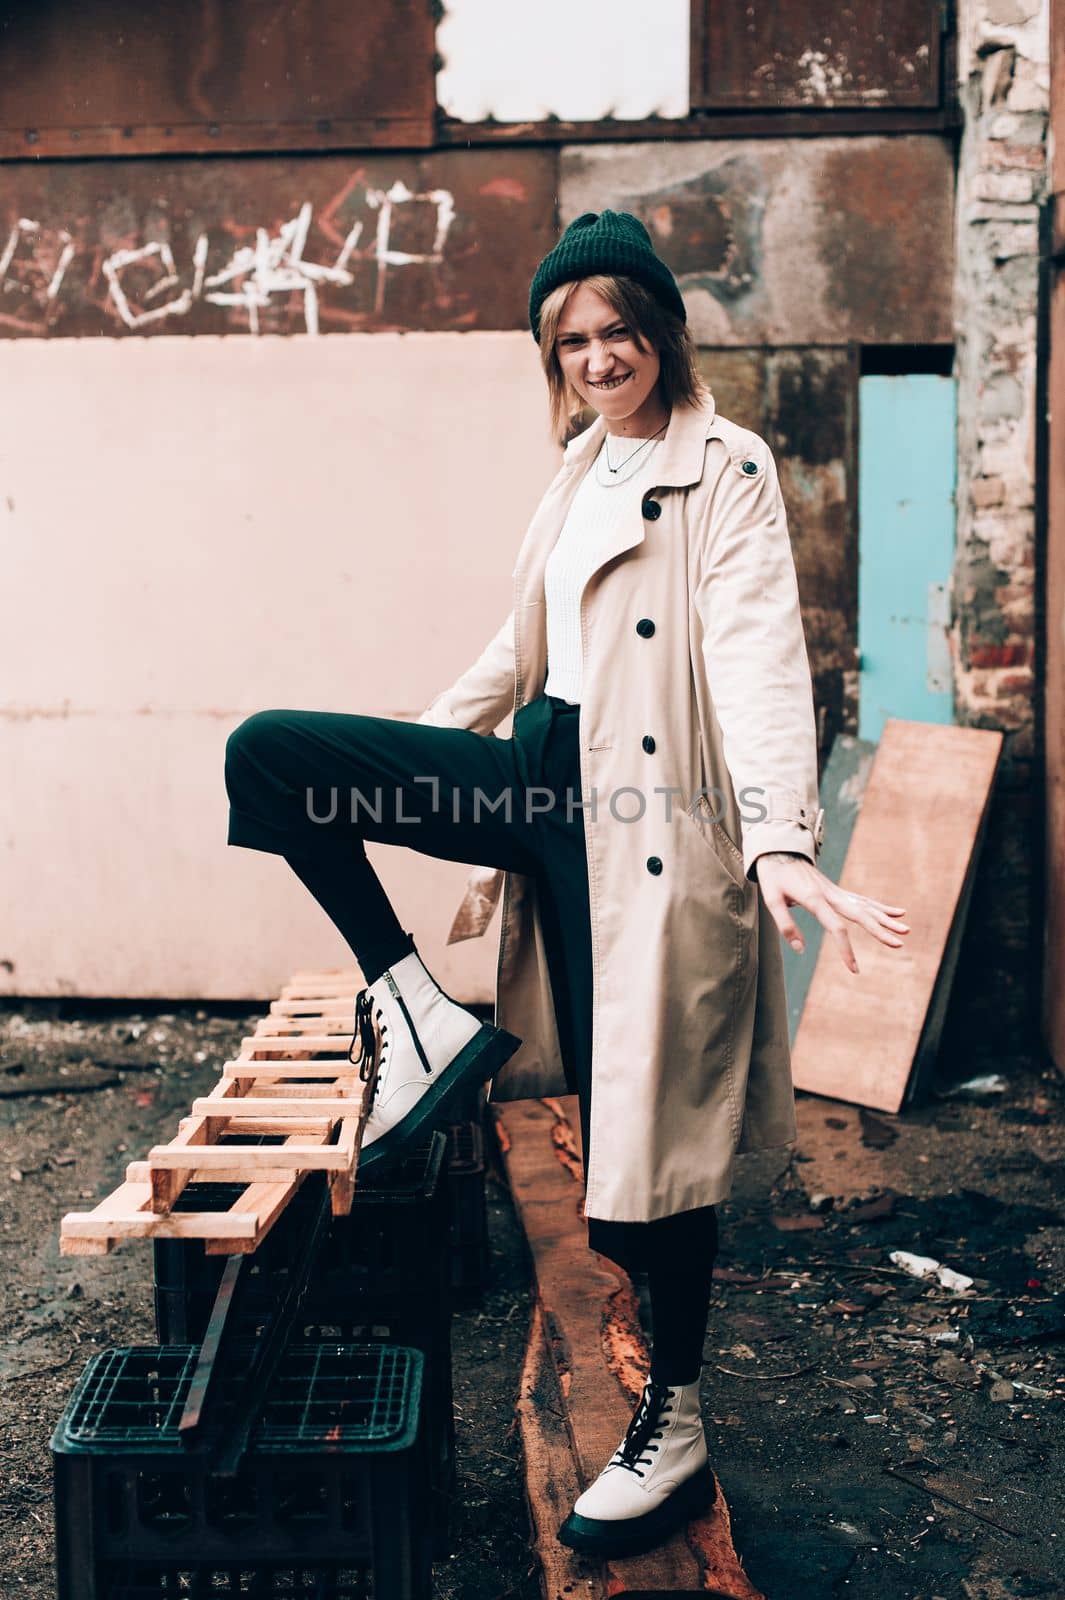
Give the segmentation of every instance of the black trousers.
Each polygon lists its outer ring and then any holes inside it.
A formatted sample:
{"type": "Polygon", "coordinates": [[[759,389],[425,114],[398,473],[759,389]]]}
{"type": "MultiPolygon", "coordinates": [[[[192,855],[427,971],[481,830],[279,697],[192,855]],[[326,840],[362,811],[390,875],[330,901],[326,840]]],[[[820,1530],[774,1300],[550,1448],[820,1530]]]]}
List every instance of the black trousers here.
{"type": "MultiPolygon", "coordinates": [[[[412,936],[403,930],[364,849],[364,840],[399,844],[436,857],[521,872],[536,879],[562,1056],[568,1086],[577,1096],[585,1151],[592,1117],[591,1056],[592,956],[578,739],[579,706],[542,694],[517,711],[510,739],[374,716],[280,709],[257,712],[236,728],[227,741],[225,774],[230,803],[228,843],[282,854],[344,935],[369,983],[414,947],[412,936]]],[[[655,1331],[654,1366],[667,1359],[672,1380],[698,1369],[718,1235],[715,1208],[703,1207],[648,1222],[619,1222],[587,1217],[589,1247],[632,1272],[648,1271],[655,1331]],[[659,1321],[688,1331],[664,1350],[659,1321]]]]}

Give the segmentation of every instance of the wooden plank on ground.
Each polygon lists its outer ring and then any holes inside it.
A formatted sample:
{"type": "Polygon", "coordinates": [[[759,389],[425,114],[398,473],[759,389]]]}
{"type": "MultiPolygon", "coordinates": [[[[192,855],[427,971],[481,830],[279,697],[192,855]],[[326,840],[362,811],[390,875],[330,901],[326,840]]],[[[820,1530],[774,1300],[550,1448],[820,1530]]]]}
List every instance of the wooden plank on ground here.
{"type": "MultiPolygon", "coordinates": [[[[539,1302],[565,1414],[568,1462],[558,1434],[540,1433],[543,1449],[561,1453],[546,1476],[533,1460],[526,1486],[541,1497],[532,1514],[545,1575],[564,1569],[557,1545],[557,1485],[573,1481],[582,1489],[595,1478],[624,1435],[647,1373],[648,1355],[631,1281],[617,1265],[590,1251],[582,1212],[583,1182],[576,1097],[553,1100],[518,1100],[493,1106],[510,1188],[532,1252],[539,1302]]],[[[711,1510],[657,1549],[639,1557],[609,1560],[602,1565],[596,1596],[714,1591],[737,1600],[762,1600],[745,1575],[732,1546],[727,1507],[719,1485],[711,1510]]]]}
{"type": "Polygon", "coordinates": [[[527,1506],[535,1544],[540,1559],[542,1589],[545,1597],[565,1596],[567,1600],[600,1600],[603,1594],[601,1566],[558,1542],[557,1533],[580,1491],[566,1423],[565,1408],[545,1329],[543,1312],[538,1299],[534,1301],[517,1407],[522,1442],[527,1506]]]}
{"type": "Polygon", "coordinates": [[[895,1113],[909,1096],[915,1064],[934,1056],[953,965],[1003,739],[997,732],[888,719],[882,735],[840,878],[843,887],[904,908],[911,930],[900,950],[884,946],[852,924],[847,925],[861,970],[856,976],[843,966],[833,941],[823,943],[792,1050],[793,1081],[803,1090],[895,1113]]]}

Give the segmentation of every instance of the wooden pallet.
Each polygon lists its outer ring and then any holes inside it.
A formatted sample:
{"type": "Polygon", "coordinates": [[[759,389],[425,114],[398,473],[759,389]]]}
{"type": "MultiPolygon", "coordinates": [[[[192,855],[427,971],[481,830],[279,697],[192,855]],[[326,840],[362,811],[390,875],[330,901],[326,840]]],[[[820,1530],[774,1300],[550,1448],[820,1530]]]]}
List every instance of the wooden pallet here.
{"type": "Polygon", "coordinates": [[[658,1548],[638,1557],[593,1562],[560,1544],[556,1535],[577,1494],[592,1481],[623,1435],[646,1374],[648,1355],[632,1281],[613,1261],[589,1251],[582,1210],[583,1174],[576,1096],[512,1101],[492,1107],[511,1192],[529,1243],[536,1275],[537,1297],[524,1368],[518,1412],[523,1441],[526,1491],[545,1600],[664,1595],[722,1596],[724,1600],[765,1600],[748,1578],[733,1545],[729,1509],[719,1482],[712,1507],[658,1548]]]}
{"type": "Polygon", "coordinates": [[[350,1213],[362,1137],[377,1072],[364,1082],[348,1057],[355,995],[363,980],[353,968],[350,972],[302,973],[287,986],[223,1070],[211,1094],[196,1100],[172,1139],[128,1166],[125,1181],[88,1213],[68,1213],[61,1222],[60,1245],[62,1254],[104,1254],[127,1237],[202,1239],[208,1255],[254,1252],[310,1172],[326,1172],[334,1215],[350,1213]],[[173,1209],[185,1189],[207,1183],[240,1183],[244,1189],[227,1209],[173,1209]]]}

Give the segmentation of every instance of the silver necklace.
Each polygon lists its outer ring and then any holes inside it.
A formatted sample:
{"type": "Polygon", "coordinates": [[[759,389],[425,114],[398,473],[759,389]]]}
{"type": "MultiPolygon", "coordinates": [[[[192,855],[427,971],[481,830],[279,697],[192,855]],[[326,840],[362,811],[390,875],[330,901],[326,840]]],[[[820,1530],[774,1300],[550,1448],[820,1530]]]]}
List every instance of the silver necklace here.
{"type": "Polygon", "coordinates": [[[668,426],[668,421],[651,436],[645,440],[616,466],[611,463],[609,452],[609,433],[604,438],[603,447],[596,464],[596,478],[602,487],[614,487],[634,476],[635,472],[631,471],[625,472],[624,476],[619,476],[624,468],[628,468],[631,462],[647,448],[656,446],[660,441],[659,437],[668,426]],[[599,466],[604,460],[609,476],[604,478],[599,466]]]}

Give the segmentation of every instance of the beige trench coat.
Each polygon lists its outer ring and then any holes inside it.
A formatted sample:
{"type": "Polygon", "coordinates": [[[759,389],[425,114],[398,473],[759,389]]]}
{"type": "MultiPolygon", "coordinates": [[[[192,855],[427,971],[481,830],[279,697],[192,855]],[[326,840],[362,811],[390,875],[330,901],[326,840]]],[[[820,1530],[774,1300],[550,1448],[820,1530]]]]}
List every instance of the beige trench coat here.
{"type": "MultiPolygon", "coordinates": [[[[581,605],[583,672],[579,732],[593,952],[593,1040],[590,1145],[585,1158],[586,1216],[641,1222],[724,1199],[737,1151],[788,1145],[796,1136],[780,935],[749,872],[760,852],[788,849],[816,861],[821,839],[812,689],[786,517],[773,456],[763,438],[718,415],[709,395],[701,407],[676,407],[653,466],[655,486],[634,509],[584,590],[581,605]]],[[[544,568],[575,493],[604,436],[599,418],[571,443],[526,532],[513,570],[514,608],[475,663],[422,713],[421,722],[491,733],[506,716],[541,693],[546,679],[544,568]]],[[[502,887],[495,1020],[524,1042],[491,1084],[494,1101],[566,1092],[534,880],[523,874],[476,869],[448,941],[484,933],[502,887]]]]}

